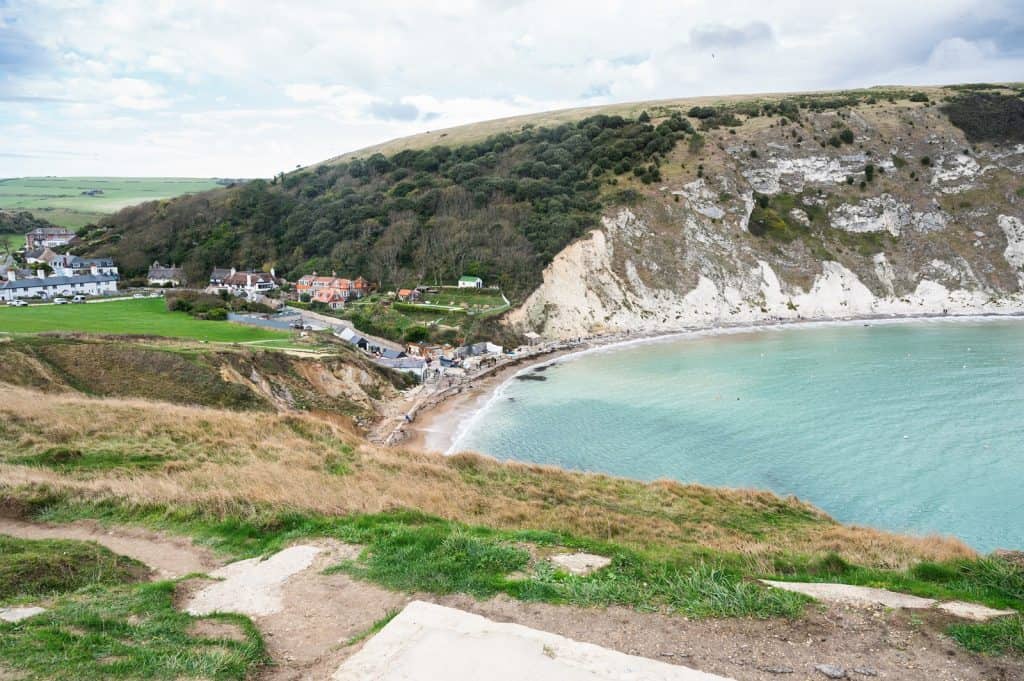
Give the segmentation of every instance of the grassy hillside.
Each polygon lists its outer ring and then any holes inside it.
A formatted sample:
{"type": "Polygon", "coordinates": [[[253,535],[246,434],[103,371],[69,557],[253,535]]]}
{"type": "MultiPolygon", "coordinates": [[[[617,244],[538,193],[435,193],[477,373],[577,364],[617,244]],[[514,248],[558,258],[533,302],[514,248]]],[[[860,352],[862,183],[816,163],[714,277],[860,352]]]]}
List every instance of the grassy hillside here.
{"type": "Polygon", "coordinates": [[[406,387],[406,377],[378,367],[362,355],[342,345],[336,346],[332,355],[319,357],[296,357],[262,349],[262,345],[232,348],[210,346],[167,339],[115,338],[46,335],[21,337],[0,344],[0,362],[4,382],[51,392],[75,392],[98,397],[136,397],[175,403],[259,411],[285,410],[340,414],[366,422],[376,419],[380,401],[394,396],[396,389],[406,387]]]}
{"type": "MultiPolygon", "coordinates": [[[[7,513],[59,522],[88,517],[185,533],[238,557],[261,555],[303,538],[331,537],[367,547],[361,558],[331,568],[394,589],[442,594],[467,593],[480,598],[502,593],[516,599],[588,606],[616,605],[695,617],[797,617],[804,611],[804,598],[759,587],[751,578],[766,575],[887,587],[938,598],[964,598],[1002,607],[1024,608],[1024,574],[1010,562],[978,557],[955,539],[905,537],[841,525],[805,503],[760,492],[715,489],[669,482],[647,483],[493,460],[475,455],[441,456],[385,449],[366,443],[341,424],[298,414],[249,413],[117,399],[91,399],[60,395],[41,400],[35,391],[0,386],[4,417],[0,431],[0,488],[7,513]],[[592,577],[575,577],[545,568],[542,557],[561,547],[595,552],[612,557],[611,567],[592,577]]],[[[956,624],[948,633],[973,650],[1024,652],[1019,616],[985,624],[956,624]]]]}
{"type": "Polygon", "coordinates": [[[935,538],[914,539],[868,529],[844,527],[807,504],[761,492],[722,490],[670,482],[646,483],[522,464],[506,463],[471,455],[448,457],[383,448],[368,443],[341,424],[300,414],[231,411],[116,398],[90,399],[68,394],[52,394],[41,400],[39,392],[8,386],[2,388],[3,406],[0,487],[5,495],[51,493],[82,501],[135,505],[168,505],[185,513],[214,511],[255,516],[293,512],[328,515],[373,513],[404,509],[497,528],[548,531],[619,543],[655,557],[691,560],[716,555],[770,572],[794,561],[820,558],[834,551],[850,561],[874,567],[904,567],[922,559],[939,560],[970,556],[972,552],[956,540],[935,538]],[[47,455],[56,447],[80,452],[83,462],[101,451],[109,462],[104,470],[77,469],[47,455]],[[135,458],[141,451],[162,462],[155,468],[137,465],[135,458]]]}
{"type": "MultiPolygon", "coordinates": [[[[880,88],[846,92],[665,101],[562,112],[492,122],[401,140],[263,182],[124,210],[87,235],[90,252],[114,252],[129,273],[139,272],[154,259],[182,261],[189,276],[199,282],[214,265],[271,266],[290,278],[312,270],[362,275],[391,287],[448,280],[465,273],[478,274],[519,302],[539,284],[541,271],[563,247],[598,224],[600,216],[622,205],[666,203],[659,187],[702,178],[714,171],[718,151],[743,146],[747,138],[780,121],[797,123],[787,143],[843,155],[865,146],[843,141],[843,119],[868,113],[884,130],[898,136],[902,125],[912,130],[906,111],[925,106],[947,125],[959,126],[974,144],[1015,141],[1022,103],[1020,86],[949,88],[880,88]]],[[[762,206],[756,222],[760,235],[781,234],[779,241],[803,241],[765,211],[779,207],[762,206]]],[[[811,251],[822,258],[838,249],[861,247],[858,237],[812,238],[811,251]]],[[[849,201],[871,182],[852,176],[849,201]]],[[[721,201],[740,201],[732,192],[722,190],[721,201]]],[[[760,247],[769,254],[775,243],[760,247]]]]}
{"type": "Polygon", "coordinates": [[[37,217],[58,225],[76,229],[100,219],[125,207],[149,201],[209,190],[219,186],[216,179],[81,177],[72,178],[43,177],[0,179],[0,210],[28,211],[37,217]],[[98,192],[89,195],[83,192],[98,192]]]}

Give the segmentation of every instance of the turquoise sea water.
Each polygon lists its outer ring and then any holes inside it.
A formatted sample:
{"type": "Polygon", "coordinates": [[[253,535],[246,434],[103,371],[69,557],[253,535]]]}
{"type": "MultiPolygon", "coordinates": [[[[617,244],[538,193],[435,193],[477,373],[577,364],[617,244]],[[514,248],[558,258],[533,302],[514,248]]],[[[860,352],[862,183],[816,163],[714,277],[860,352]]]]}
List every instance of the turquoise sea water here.
{"type": "Polygon", "coordinates": [[[721,486],[762,488],[808,500],[842,521],[919,534],[955,534],[977,549],[1024,548],[1024,320],[932,320],[912,322],[790,327],[753,332],[626,345],[583,354],[531,373],[547,380],[509,380],[468,425],[453,449],[473,449],[501,457],[649,480],[663,478],[721,486]]]}

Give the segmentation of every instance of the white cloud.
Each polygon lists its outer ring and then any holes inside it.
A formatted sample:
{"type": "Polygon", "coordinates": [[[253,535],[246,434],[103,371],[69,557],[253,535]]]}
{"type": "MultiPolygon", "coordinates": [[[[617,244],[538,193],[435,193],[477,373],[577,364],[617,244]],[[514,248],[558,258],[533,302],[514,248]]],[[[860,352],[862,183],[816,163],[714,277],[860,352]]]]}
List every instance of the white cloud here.
{"type": "Polygon", "coordinates": [[[52,173],[267,175],[397,136],[471,121],[593,103],[707,94],[833,88],[879,84],[1020,78],[1024,64],[1014,37],[1024,33],[1024,11],[1015,0],[867,0],[842,5],[786,0],[771,3],[730,0],[650,0],[641,7],[625,0],[545,2],[541,0],[466,0],[321,3],[311,0],[276,3],[194,0],[140,4],[130,0],[8,0],[0,6],[0,26],[15,25],[47,58],[32,61],[33,69],[0,76],[0,98],[36,98],[17,119],[32,122],[13,142],[8,134],[14,117],[0,110],[0,139],[23,155],[17,161],[0,157],[0,175],[52,173]],[[63,160],[27,160],[32,151],[55,145],[83,155],[63,160]]]}
{"type": "Polygon", "coordinates": [[[940,70],[960,69],[966,66],[975,66],[997,56],[997,50],[995,44],[991,40],[972,41],[957,37],[943,39],[933,49],[928,59],[927,64],[929,68],[940,70]]]}

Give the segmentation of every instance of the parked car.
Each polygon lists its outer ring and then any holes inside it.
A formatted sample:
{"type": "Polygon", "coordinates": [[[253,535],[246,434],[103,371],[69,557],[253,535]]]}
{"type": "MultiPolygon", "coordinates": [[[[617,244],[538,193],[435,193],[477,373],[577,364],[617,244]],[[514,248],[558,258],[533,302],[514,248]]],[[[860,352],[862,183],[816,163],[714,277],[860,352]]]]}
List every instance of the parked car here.
{"type": "Polygon", "coordinates": [[[79,304],[83,304],[87,301],[86,300],[85,296],[81,295],[75,295],[72,299],[72,303],[79,304]]]}
{"type": "Polygon", "coordinates": [[[12,300],[7,302],[7,305],[10,306],[21,307],[28,306],[28,302],[18,299],[20,300],[12,300]]]}
{"type": "Polygon", "coordinates": [[[151,298],[158,298],[162,297],[163,293],[156,291],[154,291],[149,294],[150,299],[151,298]]]}
{"type": "Polygon", "coordinates": [[[67,298],[62,297],[58,297],[53,300],[53,303],[56,305],[68,304],[69,302],[67,298]]]}
{"type": "Polygon", "coordinates": [[[142,299],[146,297],[143,293],[136,293],[131,296],[135,299],[142,299]]]}

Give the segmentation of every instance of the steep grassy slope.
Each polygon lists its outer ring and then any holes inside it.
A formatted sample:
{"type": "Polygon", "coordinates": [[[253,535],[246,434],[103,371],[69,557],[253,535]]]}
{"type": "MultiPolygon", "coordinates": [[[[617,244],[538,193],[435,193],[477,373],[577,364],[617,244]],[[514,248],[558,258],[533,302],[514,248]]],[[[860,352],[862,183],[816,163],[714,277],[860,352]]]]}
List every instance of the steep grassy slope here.
{"type": "Polygon", "coordinates": [[[901,567],[923,559],[947,559],[972,555],[959,541],[935,538],[915,539],[872,530],[844,527],[802,502],[759,492],[719,490],[670,482],[647,483],[512,463],[503,464],[473,455],[446,457],[383,448],[367,443],[342,424],[305,415],[233,411],[112,398],[99,399],[56,393],[42,399],[38,392],[4,385],[0,390],[0,493],[12,500],[56,493],[66,499],[140,507],[159,505],[189,513],[241,514],[255,520],[297,513],[343,515],[407,509],[455,520],[499,528],[562,532],[601,541],[614,541],[657,557],[693,560],[714,553],[769,572],[798,559],[812,561],[834,551],[851,561],[875,567],[901,567]],[[81,453],[75,457],[55,457],[55,448],[81,453]],[[106,466],[89,465],[102,453],[106,466]]]}
{"type": "MultiPolygon", "coordinates": [[[[364,546],[360,556],[327,569],[404,592],[506,597],[523,601],[587,607],[621,606],[644,612],[642,625],[656,624],[661,616],[767,618],[790,618],[788,622],[765,622],[757,639],[791,629],[800,616],[818,617],[801,596],[760,586],[754,578],[765,575],[886,587],[942,599],[963,598],[999,607],[1024,608],[1024,572],[1010,560],[977,557],[956,540],[910,538],[840,525],[804,503],[767,494],[662,482],[650,484],[495,461],[471,455],[445,457],[381,449],[363,442],[341,425],[307,416],[229,411],[108,398],[49,397],[28,390],[0,386],[0,515],[57,524],[83,518],[159,529],[188,536],[236,558],[264,555],[300,541],[326,537],[364,546]],[[611,565],[591,576],[575,576],[553,568],[551,554],[580,549],[609,556],[611,565]],[[77,457],[55,457],[55,450],[81,452],[77,457]]],[[[44,602],[49,612],[19,625],[0,624],[0,663],[52,679],[69,660],[82,678],[138,678],[141,669],[159,677],[252,678],[253,667],[266,660],[256,629],[241,615],[213,615],[247,634],[217,642],[195,627],[195,619],[174,610],[174,584],[108,585],[114,578],[44,602]],[[67,633],[84,638],[69,647],[67,633]]],[[[1024,652],[1018,615],[983,624],[956,623],[926,614],[929,637],[943,631],[967,648],[994,654],[1024,652]]],[[[905,648],[898,637],[905,625],[879,612],[866,628],[883,643],[872,642],[872,661],[879,645],[905,648]]],[[[52,543],[16,542],[16,548],[41,554],[40,568],[62,565],[52,543]]],[[[623,611],[593,611],[621,627],[623,611]]],[[[13,598],[20,601],[35,594],[19,580],[13,598]]],[[[0,550],[0,569],[25,567],[17,558],[7,566],[0,550]]],[[[66,580],[55,585],[60,591],[77,585],[66,580]]],[[[1020,660],[1010,657],[1007,669],[1017,669],[1020,660]]]]}
{"type": "Polygon", "coordinates": [[[381,400],[394,396],[397,387],[405,387],[405,378],[374,365],[362,355],[340,346],[335,356],[314,359],[294,357],[277,352],[254,349],[215,349],[173,341],[51,336],[39,336],[0,343],[0,366],[4,366],[3,382],[53,392],[75,392],[93,396],[136,397],[176,403],[255,411],[294,410],[345,415],[365,424],[376,419],[381,400]]]}

